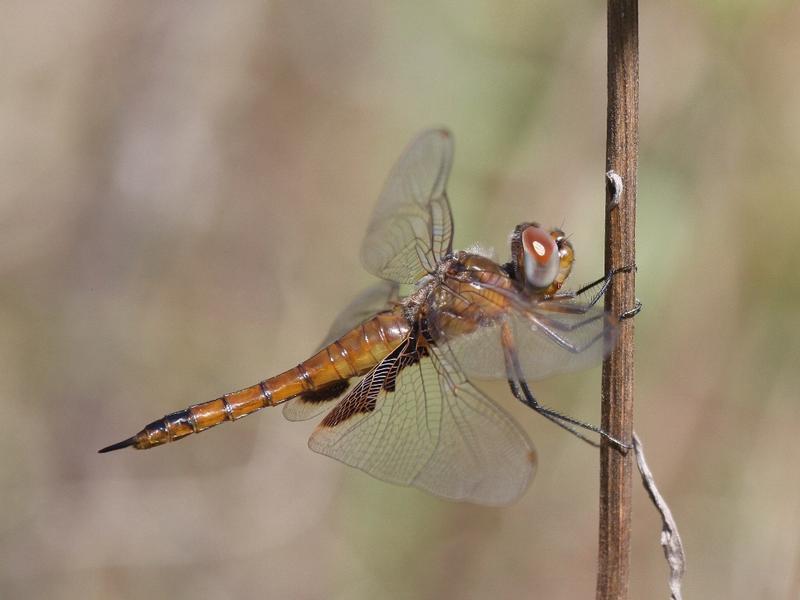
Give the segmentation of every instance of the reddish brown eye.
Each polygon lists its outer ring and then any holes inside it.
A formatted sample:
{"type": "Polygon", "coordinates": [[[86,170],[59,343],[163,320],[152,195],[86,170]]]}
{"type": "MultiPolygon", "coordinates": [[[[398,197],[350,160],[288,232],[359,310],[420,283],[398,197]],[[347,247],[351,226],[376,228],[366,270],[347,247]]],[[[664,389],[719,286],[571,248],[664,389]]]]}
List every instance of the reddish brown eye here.
{"type": "Polygon", "coordinates": [[[530,226],[523,231],[521,236],[523,249],[522,263],[527,284],[531,288],[538,290],[546,289],[552,284],[559,272],[560,259],[557,244],[549,232],[537,226],[530,226]]]}
{"type": "Polygon", "coordinates": [[[550,261],[553,254],[559,252],[556,243],[550,234],[542,228],[536,227],[528,227],[522,234],[522,239],[523,245],[526,255],[532,258],[540,265],[545,265],[550,261]]]}

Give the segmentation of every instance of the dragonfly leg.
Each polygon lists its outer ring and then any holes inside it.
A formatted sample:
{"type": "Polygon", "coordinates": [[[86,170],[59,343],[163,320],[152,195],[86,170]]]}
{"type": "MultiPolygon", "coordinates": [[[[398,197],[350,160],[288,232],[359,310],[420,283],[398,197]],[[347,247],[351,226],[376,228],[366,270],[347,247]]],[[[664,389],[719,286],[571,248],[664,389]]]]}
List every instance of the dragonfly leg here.
{"type": "MultiPolygon", "coordinates": [[[[531,319],[538,325],[542,323],[549,325],[549,327],[555,330],[566,332],[572,331],[598,320],[606,318],[606,314],[600,313],[588,317],[575,323],[565,323],[554,318],[550,318],[542,316],[537,316],[531,319]]],[[[564,315],[564,310],[560,312],[564,315]]]]}
{"type": "MultiPolygon", "coordinates": [[[[594,281],[579,288],[575,293],[576,295],[580,295],[601,284],[603,284],[602,289],[595,294],[598,299],[604,293],[614,276],[621,273],[635,272],[637,268],[635,264],[631,264],[611,270],[604,276],[594,281]]],[[[594,300],[595,303],[598,300],[594,300]]]]}
{"type": "Polygon", "coordinates": [[[597,444],[578,432],[575,427],[581,428],[596,433],[616,446],[623,452],[633,447],[618,439],[599,427],[573,418],[540,404],[531,391],[525,379],[519,361],[510,327],[504,323],[501,333],[501,339],[505,357],[508,380],[512,393],[518,399],[538,413],[597,448],[597,444]]]}
{"type": "MultiPolygon", "coordinates": [[[[560,303],[548,305],[547,303],[542,303],[538,306],[541,310],[551,312],[555,314],[571,314],[576,315],[585,314],[592,305],[572,305],[560,303]]],[[[570,324],[561,322],[556,319],[550,319],[543,317],[539,317],[544,321],[550,324],[553,329],[557,329],[561,331],[571,331],[588,324],[597,319],[604,318],[604,314],[596,314],[576,323],[570,324]]],[[[617,318],[620,321],[635,317],[642,310],[643,306],[640,300],[636,299],[634,307],[618,315],[617,318]]]]}
{"type": "Polygon", "coordinates": [[[523,403],[532,408],[538,413],[575,434],[580,438],[598,448],[598,444],[586,438],[573,429],[564,424],[567,423],[598,434],[603,437],[623,451],[630,450],[632,446],[623,442],[599,427],[568,416],[553,409],[541,405],[535,398],[524,380],[520,378],[519,383],[524,395],[525,399],[523,403]]]}
{"type": "MultiPolygon", "coordinates": [[[[544,333],[560,346],[571,353],[577,354],[582,352],[594,344],[606,334],[603,330],[583,344],[579,345],[573,343],[566,339],[555,330],[560,327],[554,327],[553,321],[539,317],[531,317],[530,320],[544,333]]],[[[562,329],[568,330],[573,329],[561,323],[562,329]]],[[[590,318],[587,322],[594,320],[590,318]]]]}
{"type": "Polygon", "coordinates": [[[542,408],[531,394],[529,389],[527,390],[528,394],[524,395],[522,394],[519,386],[516,381],[509,379],[508,381],[512,394],[522,403],[532,408],[537,412],[555,424],[571,433],[583,441],[594,447],[599,447],[598,443],[582,434],[574,427],[559,419],[562,415],[551,414],[551,411],[543,411],[542,408]]]}
{"type": "MultiPolygon", "coordinates": [[[[541,316],[529,316],[529,320],[535,324],[544,333],[560,346],[573,354],[582,352],[594,344],[606,334],[603,330],[583,344],[577,345],[564,338],[559,332],[569,332],[581,327],[601,318],[605,318],[604,314],[598,314],[587,318],[579,322],[571,324],[567,324],[554,319],[541,316]]],[[[642,310],[642,303],[636,299],[635,306],[631,309],[622,313],[618,318],[623,320],[635,317],[642,310]]]]}
{"type": "Polygon", "coordinates": [[[583,286],[577,290],[570,292],[563,292],[556,294],[550,298],[551,301],[556,300],[569,300],[574,299],[598,286],[601,286],[599,290],[595,292],[587,304],[580,304],[572,305],[576,312],[586,312],[594,306],[604,295],[613,279],[613,277],[621,273],[628,273],[636,270],[636,265],[632,264],[609,271],[606,275],[590,283],[583,286]]]}

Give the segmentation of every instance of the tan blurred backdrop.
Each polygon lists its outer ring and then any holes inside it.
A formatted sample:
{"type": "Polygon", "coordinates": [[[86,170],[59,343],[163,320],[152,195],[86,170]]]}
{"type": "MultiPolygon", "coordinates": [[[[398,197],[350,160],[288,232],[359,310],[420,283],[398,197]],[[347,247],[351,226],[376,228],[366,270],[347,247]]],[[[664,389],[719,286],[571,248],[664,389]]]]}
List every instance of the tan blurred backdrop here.
{"type": "MultiPolygon", "coordinates": [[[[419,492],[387,485],[310,452],[305,443],[314,423],[288,423],[274,410],[152,452],[95,453],[158,416],[252,383],[299,362],[315,348],[339,308],[370,279],[357,260],[361,235],[385,175],[407,141],[425,126],[447,124],[458,139],[451,189],[458,247],[480,240],[507,256],[506,236],[516,223],[530,218],[566,228],[579,256],[574,284],[601,274],[605,116],[605,14],[602,2],[199,2],[4,1],[0,7],[0,328],[0,595],[4,598],[591,598],[594,594],[598,481],[596,452],[512,401],[503,385],[487,386],[534,437],[540,454],[540,472],[524,499],[509,509],[490,509],[442,501],[419,492]]],[[[792,1],[646,0],[641,5],[641,146],[638,221],[638,294],[646,308],[637,319],[637,429],[683,533],[689,559],[686,598],[796,598],[800,596],[799,359],[800,107],[800,6],[792,1]]],[[[658,542],[659,520],[636,484],[631,597],[665,598],[666,569],[658,542]]],[[[544,402],[586,420],[598,421],[599,369],[535,386],[544,402]]]]}

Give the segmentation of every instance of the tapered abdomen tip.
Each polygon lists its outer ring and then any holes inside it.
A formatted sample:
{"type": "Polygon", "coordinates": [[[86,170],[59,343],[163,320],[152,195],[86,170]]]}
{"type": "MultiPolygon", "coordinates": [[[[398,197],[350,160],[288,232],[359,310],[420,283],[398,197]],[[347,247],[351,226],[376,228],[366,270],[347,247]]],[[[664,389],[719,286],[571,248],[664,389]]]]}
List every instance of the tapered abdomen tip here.
{"type": "Polygon", "coordinates": [[[132,446],[134,446],[136,439],[136,435],[127,439],[117,443],[108,446],[99,450],[98,453],[105,453],[113,451],[132,446]]]}

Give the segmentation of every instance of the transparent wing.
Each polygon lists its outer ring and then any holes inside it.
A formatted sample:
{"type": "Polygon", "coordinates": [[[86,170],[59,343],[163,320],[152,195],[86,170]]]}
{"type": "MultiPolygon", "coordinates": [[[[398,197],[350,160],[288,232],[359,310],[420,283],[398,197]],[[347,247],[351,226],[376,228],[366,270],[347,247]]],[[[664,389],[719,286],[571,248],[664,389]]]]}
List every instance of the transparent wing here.
{"type": "Polygon", "coordinates": [[[325,338],[320,346],[320,350],[374,315],[385,310],[391,309],[394,303],[399,302],[399,285],[394,282],[382,280],[367,288],[345,307],[342,311],[334,320],[325,338]]]}
{"type": "MultiPolygon", "coordinates": [[[[397,283],[386,281],[380,281],[365,290],[358,296],[336,317],[319,349],[323,348],[377,313],[390,308],[393,302],[399,301],[399,287],[397,283]]],[[[298,421],[310,419],[328,410],[350,387],[349,382],[338,382],[319,391],[306,393],[290,400],[283,405],[282,412],[285,418],[291,421],[298,421]]]]}
{"type": "Polygon", "coordinates": [[[427,130],[412,141],[393,168],[380,196],[361,249],[361,260],[369,272],[381,278],[402,283],[415,283],[428,272],[433,271],[441,258],[451,251],[453,227],[451,212],[445,189],[452,163],[453,151],[452,137],[447,130],[427,130]]]}
{"type": "Polygon", "coordinates": [[[617,321],[605,312],[601,305],[597,304],[584,312],[585,305],[576,301],[544,300],[527,305],[511,304],[501,318],[487,319],[471,333],[456,335],[450,334],[437,324],[436,310],[431,317],[432,329],[439,342],[447,345],[459,367],[470,377],[488,379],[507,379],[507,371],[501,340],[501,323],[509,322],[522,370],[527,380],[538,380],[553,375],[583,370],[599,364],[612,349],[617,337],[617,321]]]}
{"type": "Polygon", "coordinates": [[[309,447],[316,452],[335,458],[385,481],[403,485],[411,485],[452,500],[462,500],[488,505],[506,505],[518,499],[527,488],[535,470],[536,454],[526,434],[508,414],[465,379],[444,350],[410,340],[392,353],[361,381],[324,419],[309,441],[309,447]]]}

